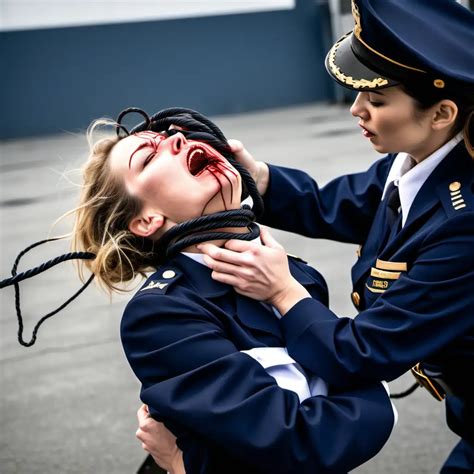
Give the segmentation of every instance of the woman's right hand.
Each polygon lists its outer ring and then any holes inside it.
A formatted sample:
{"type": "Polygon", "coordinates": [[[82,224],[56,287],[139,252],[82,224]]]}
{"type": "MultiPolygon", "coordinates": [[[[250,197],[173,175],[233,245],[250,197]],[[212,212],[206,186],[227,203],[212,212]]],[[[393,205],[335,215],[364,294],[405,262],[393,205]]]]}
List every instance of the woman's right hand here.
{"type": "Polygon", "coordinates": [[[261,161],[256,161],[239,140],[231,139],[227,141],[231,150],[234,154],[237,161],[238,162],[247,169],[256,183],[258,191],[262,195],[264,195],[268,187],[269,179],[269,169],[267,164],[261,161]]]}

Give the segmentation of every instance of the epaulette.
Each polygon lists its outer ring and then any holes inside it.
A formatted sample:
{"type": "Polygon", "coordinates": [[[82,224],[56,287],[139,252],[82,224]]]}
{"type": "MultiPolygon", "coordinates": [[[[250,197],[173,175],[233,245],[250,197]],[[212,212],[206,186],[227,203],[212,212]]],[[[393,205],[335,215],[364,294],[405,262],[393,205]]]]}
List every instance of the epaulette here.
{"type": "Polygon", "coordinates": [[[462,183],[462,181],[453,181],[438,187],[438,189],[443,206],[448,217],[456,216],[459,212],[472,211],[474,208],[474,202],[473,195],[471,190],[470,183],[462,183]]]}
{"type": "Polygon", "coordinates": [[[137,296],[144,293],[166,294],[169,289],[177,282],[182,275],[181,271],[173,267],[164,266],[160,268],[151,276],[137,293],[137,296]]]}

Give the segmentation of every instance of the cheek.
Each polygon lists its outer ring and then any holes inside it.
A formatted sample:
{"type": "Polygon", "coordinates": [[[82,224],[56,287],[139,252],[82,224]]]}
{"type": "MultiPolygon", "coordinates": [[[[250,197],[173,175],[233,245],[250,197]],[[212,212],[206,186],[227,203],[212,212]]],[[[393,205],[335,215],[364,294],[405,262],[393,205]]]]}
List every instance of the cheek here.
{"type": "Polygon", "coordinates": [[[414,128],[413,118],[406,114],[400,113],[390,114],[384,117],[380,117],[380,130],[385,134],[396,139],[407,134],[412,132],[414,128]]]}

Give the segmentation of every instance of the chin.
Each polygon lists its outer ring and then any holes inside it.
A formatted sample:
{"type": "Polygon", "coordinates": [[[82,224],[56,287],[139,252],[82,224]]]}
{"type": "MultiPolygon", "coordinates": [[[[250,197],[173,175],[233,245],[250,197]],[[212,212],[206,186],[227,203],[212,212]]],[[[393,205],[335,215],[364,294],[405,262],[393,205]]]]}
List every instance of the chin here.
{"type": "Polygon", "coordinates": [[[379,153],[384,154],[392,153],[394,151],[390,151],[387,147],[383,145],[377,144],[372,143],[372,145],[373,149],[379,153]]]}

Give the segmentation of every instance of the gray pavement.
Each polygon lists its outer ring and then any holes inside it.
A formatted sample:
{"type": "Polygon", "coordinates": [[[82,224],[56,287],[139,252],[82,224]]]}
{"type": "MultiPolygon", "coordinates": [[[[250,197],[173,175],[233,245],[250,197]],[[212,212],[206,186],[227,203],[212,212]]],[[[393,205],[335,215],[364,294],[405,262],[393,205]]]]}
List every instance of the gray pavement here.
{"type": "MultiPolygon", "coordinates": [[[[119,340],[119,323],[123,307],[130,295],[114,295],[111,299],[96,287],[91,287],[77,300],[39,329],[39,341],[32,348],[24,348],[16,342],[17,325],[11,288],[1,291],[0,340],[0,378],[1,394],[0,417],[0,473],[63,473],[67,474],[96,473],[132,474],[145,456],[135,438],[139,386],[127,364],[119,340]]],[[[5,278],[17,253],[29,244],[48,236],[66,233],[71,225],[67,218],[51,231],[53,221],[75,205],[77,196],[78,168],[87,156],[87,146],[84,136],[65,133],[59,136],[8,141],[1,143],[0,206],[1,244],[0,276],[5,278]]],[[[362,136],[347,106],[312,105],[227,117],[212,117],[228,137],[242,140],[255,157],[269,162],[305,169],[322,183],[341,174],[366,169],[377,156],[362,136]]],[[[444,406],[419,388],[412,396],[395,402],[399,413],[399,421],[390,440],[376,458],[352,472],[360,474],[391,473],[426,474],[436,472],[456,441],[444,423],[444,406]]],[[[355,258],[355,246],[320,240],[313,240],[276,231],[275,235],[289,251],[307,260],[324,274],[329,284],[332,308],[337,314],[352,316],[356,313],[350,302],[350,268],[355,258]]],[[[58,305],[80,285],[72,264],[65,264],[22,284],[26,336],[27,341],[37,318],[58,305]]],[[[24,269],[67,250],[67,243],[53,243],[32,252],[20,266],[24,269]]],[[[412,384],[411,376],[406,374],[389,385],[397,393],[412,384]]]]}

